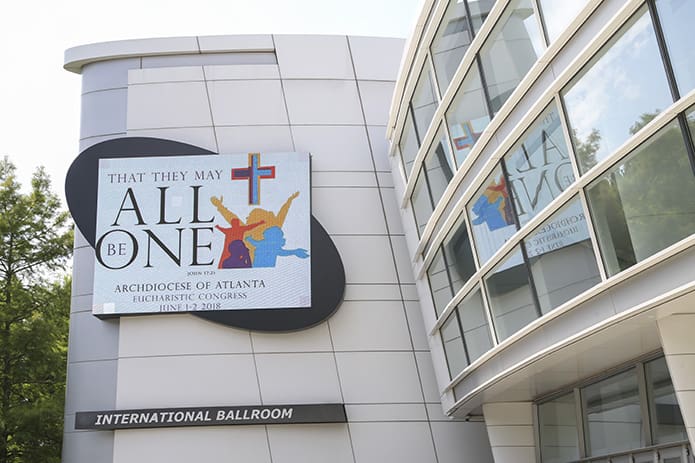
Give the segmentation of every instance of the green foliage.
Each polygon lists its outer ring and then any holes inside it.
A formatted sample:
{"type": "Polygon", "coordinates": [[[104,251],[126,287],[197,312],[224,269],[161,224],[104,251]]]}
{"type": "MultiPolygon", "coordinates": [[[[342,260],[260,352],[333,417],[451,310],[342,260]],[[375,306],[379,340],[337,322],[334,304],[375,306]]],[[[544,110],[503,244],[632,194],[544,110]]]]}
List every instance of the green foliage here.
{"type": "Polygon", "coordinates": [[[640,115],[638,120],[630,127],[629,131],[631,135],[634,135],[645,126],[659,114],[660,110],[656,110],[651,113],[644,113],[640,115]]]}
{"type": "Polygon", "coordinates": [[[71,252],[72,232],[68,227],[68,213],[61,212],[59,198],[50,191],[50,180],[41,167],[33,176],[30,192],[23,193],[16,179],[14,165],[6,159],[0,160],[0,463],[46,463],[59,462],[61,448],[70,293],[70,281],[64,273],[71,252]]]}
{"type": "MultiPolygon", "coordinates": [[[[609,275],[617,273],[692,234],[695,229],[695,203],[691,199],[695,194],[695,181],[679,124],[674,120],[661,129],[590,185],[586,191],[609,275]]],[[[644,113],[633,126],[635,133],[651,121],[655,115],[644,113]]]]}
{"type": "Polygon", "coordinates": [[[602,137],[599,131],[594,128],[586,138],[586,140],[581,141],[574,130],[572,133],[572,137],[575,147],[575,151],[579,164],[580,173],[584,173],[597,164],[596,153],[600,146],[602,137]]]}

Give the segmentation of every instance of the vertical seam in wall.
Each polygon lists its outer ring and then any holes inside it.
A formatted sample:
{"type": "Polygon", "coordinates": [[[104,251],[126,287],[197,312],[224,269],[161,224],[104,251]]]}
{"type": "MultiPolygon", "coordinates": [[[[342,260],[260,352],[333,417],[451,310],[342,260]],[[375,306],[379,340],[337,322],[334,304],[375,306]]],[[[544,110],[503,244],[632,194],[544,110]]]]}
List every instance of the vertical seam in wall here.
{"type": "MultiPolygon", "coordinates": [[[[117,320],[118,329],[117,331],[116,348],[115,371],[115,379],[113,403],[114,405],[113,409],[117,409],[118,401],[118,384],[120,360],[120,317],[117,320]]],[[[115,429],[111,437],[111,445],[112,461],[115,461],[116,453],[115,449],[116,445],[115,440],[116,435],[117,431],[115,429]]],[[[61,462],[62,460],[62,448],[61,450],[61,462]]],[[[67,388],[66,390],[66,400],[67,398],[67,388]]],[[[92,302],[93,300],[93,294],[92,297],[92,302]]]]}
{"type": "MultiPolygon", "coordinates": [[[[331,353],[333,358],[341,401],[345,408],[345,400],[341,377],[339,371],[336,352],[329,321],[327,319],[325,322],[328,332],[331,349],[331,353]]],[[[283,81],[282,70],[278,62],[278,73],[279,73],[281,89],[286,112],[293,150],[296,150],[294,138],[289,113],[283,81]]],[[[356,454],[349,419],[346,419],[346,427],[353,463],[357,463],[356,454]]],[[[273,45],[277,57],[277,48],[275,42],[274,35],[272,35],[273,45]]],[[[345,410],[346,416],[347,414],[347,410],[345,410]]]]}
{"type": "MultiPolygon", "coordinates": [[[[111,438],[111,462],[115,461],[116,454],[115,447],[115,437],[118,430],[114,430],[112,435],[111,438]]],[[[63,450],[61,447],[61,462],[63,458],[63,450]]]]}
{"type": "MultiPolygon", "coordinates": [[[[250,342],[251,352],[253,363],[259,395],[261,405],[264,405],[264,401],[260,384],[260,380],[256,358],[256,355],[252,336],[251,331],[248,331],[249,340],[250,342]]],[[[272,451],[270,442],[268,426],[264,425],[263,427],[265,431],[267,445],[269,458],[271,463],[273,463],[272,451]]]]}
{"type": "MultiPolygon", "coordinates": [[[[342,403],[345,408],[345,401],[342,384],[341,378],[338,366],[337,357],[333,340],[329,321],[326,321],[326,324],[328,331],[332,354],[336,370],[336,374],[338,381],[339,390],[342,403]]],[[[347,429],[348,437],[350,445],[353,463],[357,463],[355,451],[350,428],[350,424],[349,420],[346,420],[347,429]]],[[[346,416],[347,414],[347,410],[345,410],[346,416]]]]}
{"type": "Polygon", "coordinates": [[[250,331],[248,332],[251,349],[251,353],[256,377],[257,384],[261,405],[265,405],[264,404],[260,382],[255,350],[252,336],[250,331]]]}
{"type": "MultiPolygon", "coordinates": [[[[296,152],[295,142],[292,129],[286,96],[286,93],[284,87],[284,82],[282,73],[282,69],[279,62],[277,64],[278,68],[278,72],[281,91],[287,119],[287,126],[290,134],[290,138],[292,146],[292,150],[296,152]]],[[[277,49],[275,41],[274,35],[271,35],[271,39],[273,44],[273,48],[275,52],[276,59],[277,61],[277,49]]]]}
{"type": "Polygon", "coordinates": [[[396,258],[394,246],[387,218],[382,191],[376,166],[371,138],[369,137],[368,126],[361,93],[354,62],[354,60],[348,35],[346,40],[350,57],[358,97],[368,143],[371,157],[373,170],[387,234],[390,249],[397,280],[400,300],[409,334],[412,355],[414,362],[420,388],[421,396],[431,440],[433,452],[437,463],[439,462],[439,458],[436,446],[431,422],[427,406],[427,401],[426,397],[419,365],[417,359],[410,322],[408,315],[396,258]]]}
{"type": "MultiPolygon", "coordinates": [[[[211,127],[213,132],[213,136],[215,143],[215,150],[218,155],[220,151],[219,146],[214,119],[211,100],[210,96],[210,92],[208,86],[208,82],[205,71],[205,66],[201,64],[201,68],[203,76],[203,81],[208,104],[209,112],[211,120],[211,127]]],[[[199,53],[203,53],[199,50],[201,50],[198,36],[196,36],[196,41],[198,48],[199,53]]]]}
{"type": "Polygon", "coordinates": [[[269,458],[270,458],[270,462],[273,463],[273,457],[271,445],[269,435],[268,425],[264,425],[268,450],[269,458]]]}

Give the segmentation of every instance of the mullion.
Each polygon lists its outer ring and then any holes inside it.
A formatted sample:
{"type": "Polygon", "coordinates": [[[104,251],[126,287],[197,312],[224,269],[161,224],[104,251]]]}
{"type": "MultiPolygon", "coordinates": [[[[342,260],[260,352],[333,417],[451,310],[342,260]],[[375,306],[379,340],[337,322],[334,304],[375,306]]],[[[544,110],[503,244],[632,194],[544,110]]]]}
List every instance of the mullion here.
{"type": "Polygon", "coordinates": [[[687,117],[683,111],[677,117],[680,127],[681,131],[684,141],[688,157],[693,174],[695,177],[695,147],[693,144],[693,140],[687,117]]]}
{"type": "Polygon", "coordinates": [[[544,14],[539,1],[538,0],[534,0],[535,5],[539,15],[539,20],[544,38],[546,42],[546,47],[550,46],[550,40],[547,29],[547,25],[545,19],[544,14]]]}
{"type": "MultiPolygon", "coordinates": [[[[413,108],[412,103],[408,103],[408,110],[415,137],[418,152],[421,145],[420,138],[415,120],[415,116],[413,108]]],[[[406,161],[403,153],[399,145],[400,156],[402,164],[406,179],[410,178],[410,170],[414,170],[414,159],[413,164],[409,169],[406,165],[406,161]]],[[[407,116],[406,116],[403,127],[403,131],[407,130],[406,123],[407,125],[407,116]]]]}
{"type": "Polygon", "coordinates": [[[470,365],[471,361],[470,362],[470,357],[464,335],[464,330],[459,311],[458,306],[454,312],[459,329],[464,350],[464,354],[466,358],[467,365],[470,365]]]}
{"type": "Polygon", "coordinates": [[[442,254],[443,259],[450,292],[450,296],[449,301],[453,298],[455,294],[453,288],[453,282],[449,268],[449,264],[447,256],[445,249],[444,242],[440,247],[442,254]]]}
{"type": "MultiPolygon", "coordinates": [[[[526,248],[525,242],[522,238],[519,243],[519,245],[527,272],[532,296],[534,303],[537,315],[539,318],[543,315],[541,310],[540,301],[537,292],[526,248]]],[[[509,201],[510,200],[516,227],[518,231],[521,227],[515,202],[511,191],[508,172],[504,158],[503,157],[500,161],[503,177],[505,180],[509,201]]]]}
{"type": "Polygon", "coordinates": [[[421,138],[417,125],[417,121],[416,121],[414,108],[411,101],[410,101],[409,105],[409,109],[412,123],[416,140],[418,147],[418,151],[422,144],[421,138]]]}
{"type": "MultiPolygon", "coordinates": [[[[674,101],[678,101],[681,97],[676,78],[665,37],[656,5],[656,0],[648,0],[647,3],[651,19],[653,24],[661,58],[664,66],[670,91],[674,101]]],[[[695,148],[693,145],[692,137],[686,117],[681,112],[678,117],[685,143],[692,171],[695,176],[695,148]]]]}
{"type": "Polygon", "coordinates": [[[648,0],[647,2],[648,8],[654,29],[660,54],[665,70],[670,91],[674,102],[680,100],[680,94],[668,50],[658,14],[656,9],[655,0],[648,0]]]}
{"type": "MultiPolygon", "coordinates": [[[[431,191],[429,177],[427,171],[427,155],[423,161],[422,168],[422,173],[424,177],[425,187],[427,191],[431,206],[432,211],[434,211],[435,205],[435,201],[431,191]]],[[[418,230],[418,236],[419,234],[419,228],[418,230]]],[[[431,219],[431,212],[430,217],[431,219]]]]}
{"type": "Polygon", "coordinates": [[[492,103],[490,97],[488,88],[487,83],[480,58],[478,54],[475,57],[479,73],[482,88],[485,98],[485,100],[490,120],[494,119],[494,114],[492,108],[492,103]]]}
{"type": "Polygon", "coordinates": [[[645,441],[645,448],[654,445],[654,437],[653,433],[650,409],[650,399],[648,392],[645,364],[644,362],[638,362],[635,367],[638,381],[638,393],[640,408],[640,414],[642,421],[642,426],[641,433],[645,441]]]}
{"type": "Polygon", "coordinates": [[[474,27],[471,16],[470,9],[468,4],[468,0],[464,0],[463,3],[464,3],[464,7],[466,14],[466,18],[468,26],[469,27],[467,33],[468,31],[469,45],[468,45],[470,48],[470,44],[475,36],[474,27]]]}
{"type": "MultiPolygon", "coordinates": [[[[647,5],[654,28],[660,55],[663,63],[667,78],[668,85],[674,101],[678,101],[681,97],[676,78],[665,37],[656,5],[656,0],[647,0],[647,5]]],[[[693,146],[692,134],[689,127],[686,116],[682,113],[677,116],[679,121],[686,147],[686,149],[693,174],[695,175],[695,146],[693,146]]]]}

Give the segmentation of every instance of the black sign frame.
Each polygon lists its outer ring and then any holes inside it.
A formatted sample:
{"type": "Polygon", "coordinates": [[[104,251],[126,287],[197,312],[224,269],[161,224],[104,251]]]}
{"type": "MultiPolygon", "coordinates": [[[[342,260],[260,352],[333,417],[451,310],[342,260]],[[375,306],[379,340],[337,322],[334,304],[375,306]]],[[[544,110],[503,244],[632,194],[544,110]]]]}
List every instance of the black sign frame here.
{"type": "MultiPolygon", "coordinates": [[[[312,214],[311,221],[311,248],[312,252],[311,279],[312,302],[310,308],[250,309],[186,312],[207,320],[228,326],[259,331],[276,332],[294,331],[315,326],[332,315],[342,302],[346,283],[344,266],[334,242],[312,214]]],[[[96,240],[96,223],[99,159],[146,157],[168,157],[218,154],[200,147],[175,141],[148,137],[125,137],[105,141],[87,148],[74,160],[67,173],[65,188],[68,207],[81,233],[94,249],[96,240]]],[[[136,316],[153,314],[99,315],[100,318],[117,318],[123,316],[136,316]]]]}
{"type": "Polygon", "coordinates": [[[347,423],[347,418],[344,404],[301,404],[295,405],[223,406],[116,410],[77,412],[75,416],[75,430],[104,430],[210,426],[249,425],[306,424],[347,423]]]}

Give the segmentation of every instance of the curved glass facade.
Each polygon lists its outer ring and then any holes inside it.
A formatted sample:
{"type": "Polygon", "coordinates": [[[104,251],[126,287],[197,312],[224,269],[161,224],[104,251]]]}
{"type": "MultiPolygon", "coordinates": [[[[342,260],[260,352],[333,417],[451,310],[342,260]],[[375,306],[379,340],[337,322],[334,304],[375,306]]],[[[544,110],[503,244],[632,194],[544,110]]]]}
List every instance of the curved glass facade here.
{"type": "MultiPolygon", "coordinates": [[[[668,451],[668,444],[679,444],[687,441],[686,428],[675,396],[673,384],[664,357],[661,356],[624,367],[618,372],[594,379],[585,384],[577,385],[571,390],[559,391],[553,398],[539,402],[537,409],[541,462],[546,463],[560,463],[579,460],[580,453],[590,458],[619,453],[648,446],[664,446],[661,450],[664,459],[658,458],[660,462],[681,462],[668,451]]],[[[613,461],[654,461],[654,454],[648,451],[643,454],[633,452],[634,458],[616,457],[613,461]]]]}
{"type": "Polygon", "coordinates": [[[570,310],[586,291],[693,235],[695,228],[695,201],[682,199],[695,197],[695,109],[684,109],[694,104],[695,56],[687,45],[687,18],[695,16],[692,3],[675,0],[631,1],[629,11],[610,23],[609,32],[596,37],[573,62],[559,58],[562,67],[546,72],[569,40],[598,7],[599,1],[514,0],[493,2],[452,0],[435,2],[431,8],[441,13],[431,16],[418,51],[422,68],[409,74],[417,81],[394,120],[392,140],[397,140],[404,169],[405,198],[414,218],[418,244],[413,260],[423,262],[420,274],[428,285],[436,321],[431,331],[442,338],[453,388],[470,365],[494,347],[556,309],[570,310]],[[423,84],[429,78],[435,83],[434,107],[428,106],[428,118],[418,117],[423,84]],[[535,81],[546,74],[551,76],[543,87],[535,81]]]}

